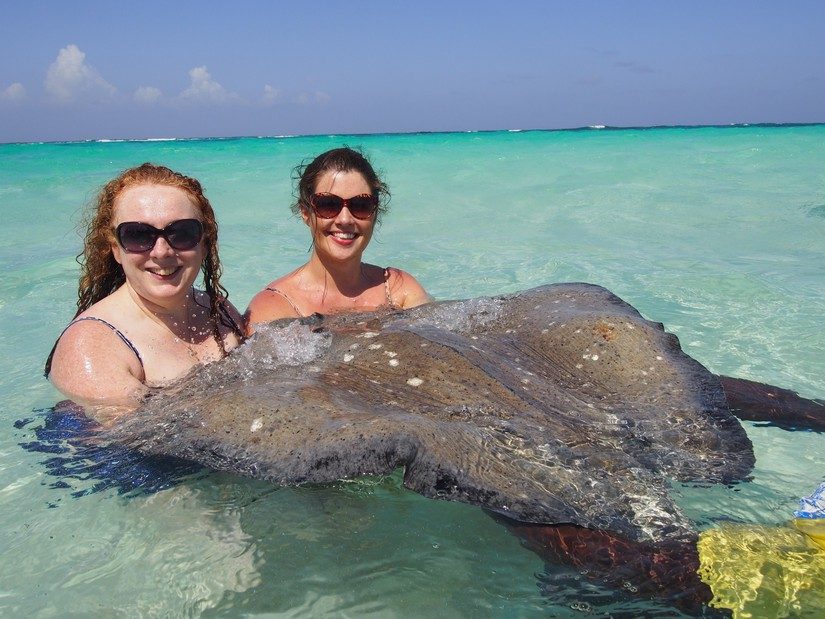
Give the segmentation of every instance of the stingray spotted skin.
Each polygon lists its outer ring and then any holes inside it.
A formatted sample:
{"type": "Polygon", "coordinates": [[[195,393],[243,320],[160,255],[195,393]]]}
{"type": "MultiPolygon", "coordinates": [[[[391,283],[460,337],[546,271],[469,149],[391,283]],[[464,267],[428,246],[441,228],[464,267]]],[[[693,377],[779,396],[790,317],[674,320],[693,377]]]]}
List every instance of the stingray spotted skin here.
{"type": "Polygon", "coordinates": [[[201,368],[174,387],[151,395],[145,406],[111,434],[147,453],[184,457],[212,467],[287,485],[326,482],[368,474],[385,474],[403,465],[405,486],[425,496],[476,504],[525,523],[564,523],[612,531],[638,541],[693,539],[692,527],[667,494],[668,479],[724,484],[746,477],[755,463],[751,443],[737,420],[728,412],[719,379],[681,351],[677,339],[607,290],[588,284],[554,284],[507,296],[430,304],[406,312],[336,316],[302,321],[280,321],[267,326],[227,359],[201,368]]]}

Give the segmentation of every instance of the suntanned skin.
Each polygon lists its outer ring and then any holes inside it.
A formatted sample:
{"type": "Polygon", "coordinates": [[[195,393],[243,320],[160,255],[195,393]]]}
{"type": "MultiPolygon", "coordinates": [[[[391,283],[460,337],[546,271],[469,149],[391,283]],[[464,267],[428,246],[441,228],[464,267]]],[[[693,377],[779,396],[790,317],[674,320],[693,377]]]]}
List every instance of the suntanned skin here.
{"type": "MultiPolygon", "coordinates": [[[[298,269],[271,282],[267,287],[276,288],[288,296],[303,316],[318,312],[323,314],[357,311],[370,311],[387,305],[384,270],[374,265],[362,263],[362,256],[372,236],[376,216],[368,220],[356,219],[345,206],[335,219],[319,219],[310,209],[301,209],[302,219],[310,229],[313,237],[313,250],[309,261],[298,269]]],[[[296,310],[281,294],[264,289],[252,299],[246,313],[249,332],[254,331],[254,325],[282,318],[299,316],[296,310]]],[[[359,172],[330,170],[319,176],[315,191],[330,193],[346,198],[371,193],[370,186],[359,172]]],[[[393,304],[404,310],[433,300],[412,275],[397,269],[390,269],[388,282],[393,304]]]]}
{"type": "MultiPolygon", "coordinates": [[[[134,352],[109,328],[96,320],[81,321],[69,327],[57,343],[49,378],[64,395],[88,409],[107,407],[109,412],[127,410],[138,405],[149,386],[162,385],[186,374],[194,365],[220,359],[223,351],[212,335],[207,294],[192,289],[204,255],[203,242],[190,251],[174,250],[161,236],[150,251],[143,253],[127,253],[114,242],[112,246],[113,254],[124,270],[126,281],[118,290],[93,305],[79,316],[100,318],[113,325],[127,337],[142,355],[143,367],[134,352]]],[[[124,190],[115,203],[114,226],[126,221],[142,221],[161,229],[174,220],[200,217],[200,212],[183,190],[163,185],[145,184],[124,190]]],[[[227,327],[219,325],[227,350],[239,345],[239,338],[227,327]]],[[[227,309],[241,325],[241,319],[236,309],[227,303],[227,309]]]]}

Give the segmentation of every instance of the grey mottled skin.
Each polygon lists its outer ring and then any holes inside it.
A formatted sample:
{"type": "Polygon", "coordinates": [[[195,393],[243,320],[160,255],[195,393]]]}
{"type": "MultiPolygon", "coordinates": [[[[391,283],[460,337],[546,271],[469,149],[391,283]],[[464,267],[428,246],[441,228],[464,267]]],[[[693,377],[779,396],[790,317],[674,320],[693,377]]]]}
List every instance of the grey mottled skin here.
{"type": "Polygon", "coordinates": [[[525,523],[565,523],[612,531],[638,541],[693,538],[692,527],[667,494],[667,479],[728,483],[746,477],[754,463],[752,445],[737,420],[728,411],[718,378],[681,351],[677,339],[604,288],[583,284],[555,284],[501,297],[438,303],[403,312],[337,316],[303,321],[280,321],[266,327],[225,360],[199,369],[174,387],[152,395],[144,407],[112,434],[146,452],[184,457],[212,467],[290,485],[323,482],[405,468],[405,486],[425,496],[476,504],[525,523]]]}

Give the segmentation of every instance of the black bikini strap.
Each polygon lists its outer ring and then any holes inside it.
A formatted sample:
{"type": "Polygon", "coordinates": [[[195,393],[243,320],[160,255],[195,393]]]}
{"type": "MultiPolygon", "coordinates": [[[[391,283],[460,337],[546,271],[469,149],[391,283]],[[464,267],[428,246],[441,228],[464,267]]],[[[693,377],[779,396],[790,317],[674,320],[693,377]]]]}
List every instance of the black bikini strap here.
{"type": "Polygon", "coordinates": [[[237,335],[244,337],[245,331],[242,325],[239,325],[231,313],[227,308],[225,299],[218,303],[218,312],[221,323],[234,330],[237,335]]]}

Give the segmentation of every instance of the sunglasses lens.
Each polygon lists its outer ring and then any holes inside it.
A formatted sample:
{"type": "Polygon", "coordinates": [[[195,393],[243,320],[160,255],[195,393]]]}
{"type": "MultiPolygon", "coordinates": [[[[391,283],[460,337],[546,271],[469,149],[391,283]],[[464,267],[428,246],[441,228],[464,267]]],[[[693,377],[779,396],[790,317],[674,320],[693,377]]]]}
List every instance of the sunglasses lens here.
{"type": "Polygon", "coordinates": [[[337,217],[343,208],[345,204],[353,216],[358,219],[369,219],[373,214],[378,204],[378,200],[376,196],[366,194],[352,197],[346,200],[334,194],[314,194],[311,198],[310,202],[317,216],[326,219],[331,219],[337,217]]]}
{"type": "Polygon", "coordinates": [[[170,246],[177,250],[190,250],[196,247],[202,238],[203,227],[200,221],[195,219],[184,219],[173,222],[165,228],[165,237],[170,246]]]}
{"type": "Polygon", "coordinates": [[[125,222],[119,225],[116,230],[116,235],[119,243],[124,250],[130,253],[141,253],[149,251],[154,247],[159,236],[163,236],[171,247],[176,250],[191,250],[197,246],[203,236],[203,227],[201,221],[194,219],[183,219],[172,222],[163,229],[159,230],[151,225],[139,222],[125,222]]]}
{"type": "Polygon", "coordinates": [[[343,199],[335,195],[329,194],[314,194],[311,199],[311,203],[317,216],[326,219],[330,219],[334,218],[339,214],[343,207],[343,199]]]}
{"type": "Polygon", "coordinates": [[[117,226],[117,235],[118,241],[123,248],[128,252],[136,253],[148,251],[153,247],[158,237],[158,231],[153,227],[149,225],[137,222],[127,222],[117,226]]]}
{"type": "Polygon", "coordinates": [[[375,196],[367,195],[362,196],[356,196],[350,199],[348,206],[350,211],[355,218],[362,219],[367,219],[371,217],[377,205],[377,200],[375,196]]]}

